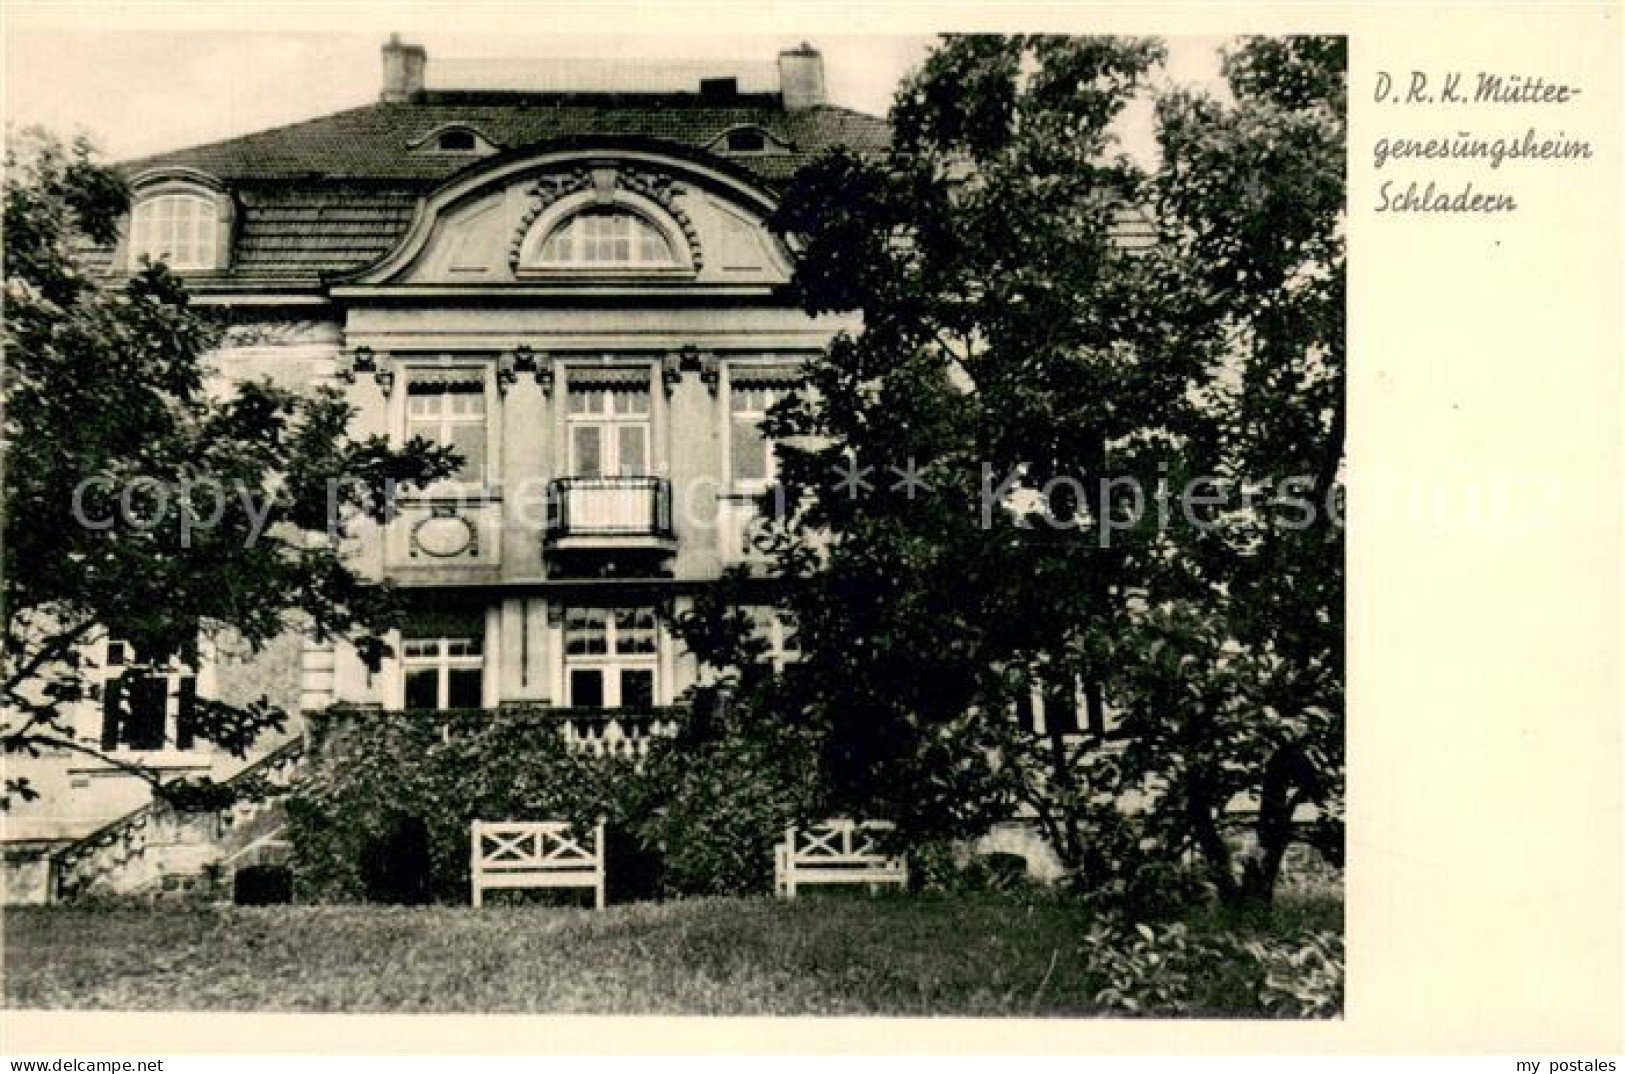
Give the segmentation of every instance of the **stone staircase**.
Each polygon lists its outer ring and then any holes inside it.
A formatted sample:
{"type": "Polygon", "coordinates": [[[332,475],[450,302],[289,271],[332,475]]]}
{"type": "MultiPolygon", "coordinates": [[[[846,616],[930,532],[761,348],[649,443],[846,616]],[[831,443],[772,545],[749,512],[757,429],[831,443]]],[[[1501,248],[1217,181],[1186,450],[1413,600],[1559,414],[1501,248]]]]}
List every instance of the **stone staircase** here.
{"type": "Polygon", "coordinates": [[[55,903],[109,897],[128,898],[229,897],[231,880],[237,870],[252,865],[285,863],[289,847],[283,838],[284,822],[281,804],[299,775],[306,745],[302,736],[282,744],[223,782],[241,792],[238,800],[227,808],[209,812],[182,812],[157,799],[52,854],[50,862],[49,900],[55,903]]]}

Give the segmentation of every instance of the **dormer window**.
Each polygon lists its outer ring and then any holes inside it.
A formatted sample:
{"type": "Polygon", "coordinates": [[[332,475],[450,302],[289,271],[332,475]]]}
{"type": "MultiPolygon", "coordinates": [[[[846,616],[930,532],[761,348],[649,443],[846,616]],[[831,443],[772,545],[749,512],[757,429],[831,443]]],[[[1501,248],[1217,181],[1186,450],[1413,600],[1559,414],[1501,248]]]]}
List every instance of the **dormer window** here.
{"type": "Polygon", "coordinates": [[[488,138],[476,128],[467,124],[454,122],[435,127],[409,143],[409,147],[413,152],[420,153],[483,157],[499,152],[501,147],[488,138]]]}
{"type": "Polygon", "coordinates": [[[729,129],[716,137],[708,147],[711,151],[727,155],[781,154],[790,152],[792,147],[786,142],[761,126],[753,125],[741,125],[729,129]]]}
{"type": "Polygon", "coordinates": [[[551,232],[543,243],[538,263],[540,267],[558,267],[581,266],[593,268],[625,267],[634,268],[662,268],[677,265],[677,259],[671,242],[663,232],[641,216],[629,211],[612,209],[583,211],[568,218],[551,232]]]}
{"type": "Polygon", "coordinates": [[[741,128],[729,132],[727,136],[727,147],[729,152],[744,153],[757,153],[765,150],[766,142],[763,132],[757,128],[741,128]]]}
{"type": "Polygon", "coordinates": [[[167,192],[140,197],[134,206],[130,236],[130,263],[133,268],[144,257],[154,262],[164,261],[171,269],[179,271],[207,271],[220,267],[221,237],[220,206],[213,194],[182,192],[167,192]]]}

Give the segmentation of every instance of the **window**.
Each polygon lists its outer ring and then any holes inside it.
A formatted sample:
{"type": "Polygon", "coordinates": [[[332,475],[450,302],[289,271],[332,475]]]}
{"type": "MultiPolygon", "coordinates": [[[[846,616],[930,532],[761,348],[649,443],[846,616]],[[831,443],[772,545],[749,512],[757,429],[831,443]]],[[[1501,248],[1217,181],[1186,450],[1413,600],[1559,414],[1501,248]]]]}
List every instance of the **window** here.
{"type": "Polygon", "coordinates": [[[707,147],[711,151],[731,155],[754,155],[787,153],[791,147],[774,133],[761,126],[753,125],[741,125],[729,129],[713,139],[707,147]]]}
{"type": "Polygon", "coordinates": [[[1027,690],[1021,690],[1015,697],[1015,715],[1018,725],[1023,732],[1034,734],[1038,733],[1038,725],[1035,713],[1033,694],[1027,690]]]}
{"type": "Polygon", "coordinates": [[[764,151],[766,147],[766,139],[763,131],[758,128],[739,128],[729,132],[726,141],[728,151],[736,153],[759,153],[764,151]]]}
{"type": "MultiPolygon", "coordinates": [[[[1022,729],[1030,733],[1047,734],[1053,731],[1065,735],[1073,735],[1084,731],[1087,710],[1083,688],[1077,683],[1067,684],[1044,684],[1018,693],[1015,699],[1015,718],[1022,729]]],[[[1090,733],[1098,735],[1102,733],[1101,728],[1090,726],[1090,733]]]]}
{"type": "Polygon", "coordinates": [[[585,384],[571,385],[568,394],[569,463],[571,477],[646,476],[650,470],[650,392],[643,386],[585,384]]]}
{"type": "Polygon", "coordinates": [[[1080,729],[1079,711],[1080,701],[1076,689],[1070,684],[1047,688],[1043,697],[1043,715],[1047,731],[1065,734],[1076,734],[1080,729]]]}
{"type": "Polygon", "coordinates": [[[678,262],[672,244],[663,231],[641,216],[625,210],[585,210],[570,217],[549,233],[541,248],[539,260],[542,267],[571,266],[649,268],[675,266],[678,262]]]}
{"type": "Polygon", "coordinates": [[[164,261],[174,270],[206,270],[218,267],[219,209],[214,197],[197,194],[162,194],[141,199],[134,208],[130,240],[130,261],[133,267],[143,256],[155,262],[164,261]]]}
{"type": "Polygon", "coordinates": [[[733,386],[730,390],[730,464],[732,479],[736,484],[764,485],[772,481],[776,474],[776,464],[772,443],[760,427],[769,410],[789,393],[789,389],[781,386],[752,386],[747,384],[733,386]]]}
{"type": "Polygon", "coordinates": [[[407,438],[417,437],[452,448],[461,456],[462,463],[449,480],[464,483],[480,483],[485,480],[487,440],[484,386],[477,374],[466,374],[457,379],[448,378],[418,377],[409,384],[407,396],[407,438]]]}
{"type": "Polygon", "coordinates": [[[408,637],[402,641],[402,660],[404,675],[404,708],[414,710],[477,709],[483,706],[483,638],[476,633],[464,636],[408,637]]]}
{"type": "Polygon", "coordinates": [[[100,743],[103,750],[158,751],[172,745],[174,749],[187,750],[195,745],[196,678],[188,672],[160,668],[137,661],[129,644],[112,640],[107,644],[100,743]]]}
{"type": "Polygon", "coordinates": [[[579,607],[566,610],[564,626],[564,644],[567,704],[574,707],[648,709],[657,702],[658,629],[653,607],[579,607]]]}
{"type": "Polygon", "coordinates": [[[800,661],[802,654],[799,635],[794,623],[787,613],[770,607],[752,606],[746,610],[752,622],[754,636],[766,646],[760,662],[769,667],[776,673],[781,673],[788,664],[800,661]]]}
{"type": "Polygon", "coordinates": [[[493,154],[500,148],[475,127],[462,122],[450,122],[438,126],[424,133],[407,144],[413,153],[434,154],[444,154],[475,157],[493,154]]]}

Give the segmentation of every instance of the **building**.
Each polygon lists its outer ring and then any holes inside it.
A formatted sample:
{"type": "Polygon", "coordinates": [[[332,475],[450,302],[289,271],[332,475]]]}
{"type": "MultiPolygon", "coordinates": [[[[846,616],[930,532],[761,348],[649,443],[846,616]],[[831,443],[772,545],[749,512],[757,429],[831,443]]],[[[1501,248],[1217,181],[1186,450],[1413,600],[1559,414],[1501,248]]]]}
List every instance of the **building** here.
{"type": "MultiPolygon", "coordinates": [[[[596,748],[632,753],[661,731],[700,671],[669,634],[669,619],[729,564],[748,560],[753,498],[772,478],[773,456],[758,427],[765,409],[797,379],[800,364],[850,321],[809,318],[786,297],[791,255],[765,224],[780,186],[803,164],[834,145],[879,152],[889,138],[885,122],[827,102],[820,53],[806,45],[779,54],[777,92],[741,92],[737,79],[708,77],[679,92],[463,91],[426,89],[426,50],[393,38],[382,48],[383,86],[377,102],[326,117],[129,163],[133,217],[120,246],[93,255],[114,276],[148,255],[184,274],[196,301],[223,308],[231,324],[216,360],[219,376],[340,387],[358,411],[355,432],[451,444],[465,459],[455,478],[408,500],[395,522],[355,535],[354,555],[364,571],[407,589],[413,612],[377,675],[344,646],[318,647],[294,636],[250,659],[221,648],[200,667],[142,679],[123,722],[86,706],[79,734],[173,775],[231,776],[244,764],[189,736],[186,713],[199,695],[241,700],[263,695],[301,713],[340,703],[383,708],[490,708],[515,703],[560,708],[565,734],[596,748]]],[[[26,766],[43,795],[5,818],[10,898],[33,899],[101,883],[121,892],[175,885],[208,863],[250,862],[275,841],[274,821],[251,804],[207,830],[150,808],[145,784],[103,764],[49,756],[26,766]]],[[[298,747],[296,726],[247,760],[258,773],[286,772],[298,747]]],[[[91,654],[102,668],[117,671],[130,655],[113,639],[91,654]]],[[[762,626],[781,655],[794,639],[768,616],[762,626]]]]}

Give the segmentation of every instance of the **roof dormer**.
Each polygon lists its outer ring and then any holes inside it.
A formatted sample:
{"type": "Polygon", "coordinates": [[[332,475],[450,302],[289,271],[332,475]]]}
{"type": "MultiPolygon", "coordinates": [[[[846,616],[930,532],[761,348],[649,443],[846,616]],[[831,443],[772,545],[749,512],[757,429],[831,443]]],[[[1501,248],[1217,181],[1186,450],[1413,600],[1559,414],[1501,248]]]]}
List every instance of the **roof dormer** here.
{"type": "Polygon", "coordinates": [[[435,127],[419,138],[409,143],[409,148],[414,152],[450,156],[462,156],[474,159],[492,155],[500,151],[502,146],[487,136],[473,125],[459,122],[450,122],[435,127]]]}
{"type": "Polygon", "coordinates": [[[790,153],[794,147],[765,128],[755,124],[742,124],[731,127],[720,134],[707,145],[708,151],[724,156],[758,156],[790,153]]]}
{"type": "Polygon", "coordinates": [[[132,180],[131,214],[125,238],[123,264],[128,272],[139,268],[143,260],[165,263],[171,270],[182,273],[220,272],[229,267],[234,201],[215,178],[194,169],[170,168],[143,173],[132,180]]]}

